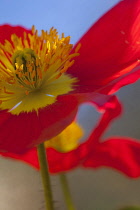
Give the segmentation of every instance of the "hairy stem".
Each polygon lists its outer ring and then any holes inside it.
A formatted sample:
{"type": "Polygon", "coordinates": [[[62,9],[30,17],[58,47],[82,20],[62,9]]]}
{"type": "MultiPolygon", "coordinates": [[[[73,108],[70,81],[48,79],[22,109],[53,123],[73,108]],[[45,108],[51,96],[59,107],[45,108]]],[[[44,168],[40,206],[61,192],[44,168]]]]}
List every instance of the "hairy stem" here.
{"type": "Polygon", "coordinates": [[[42,179],[42,183],[44,188],[44,193],[46,206],[46,210],[54,210],[53,203],[52,193],[51,188],[50,178],[49,173],[47,159],[46,154],[46,150],[44,146],[44,143],[43,143],[39,145],[38,146],[37,148],[39,161],[40,167],[40,171],[42,179]]]}
{"type": "Polygon", "coordinates": [[[67,178],[65,174],[63,173],[62,173],[59,175],[62,188],[62,189],[64,196],[67,207],[68,210],[76,210],[73,203],[71,196],[71,195],[68,184],[67,178]]]}

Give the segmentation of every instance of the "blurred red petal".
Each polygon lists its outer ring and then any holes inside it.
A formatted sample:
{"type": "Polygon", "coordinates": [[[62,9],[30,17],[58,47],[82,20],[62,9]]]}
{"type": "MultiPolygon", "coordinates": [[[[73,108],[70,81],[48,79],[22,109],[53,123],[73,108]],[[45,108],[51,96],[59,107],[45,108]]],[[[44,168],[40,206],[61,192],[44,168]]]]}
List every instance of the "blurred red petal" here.
{"type": "Polygon", "coordinates": [[[84,161],[83,166],[87,168],[93,168],[104,167],[109,167],[117,170],[124,173],[125,174],[130,177],[139,177],[140,175],[140,143],[134,139],[129,139],[121,137],[114,137],[116,138],[111,138],[102,143],[96,147],[93,152],[91,152],[87,159],[84,161]]]}
{"type": "MultiPolygon", "coordinates": [[[[108,127],[110,122],[115,118],[121,113],[121,107],[116,97],[112,97],[110,101],[106,105],[106,110],[97,126],[87,141],[83,143],[76,149],[70,152],[66,153],[61,153],[53,149],[47,149],[47,154],[49,163],[50,173],[57,173],[61,172],[68,171],[78,166],[82,166],[86,168],[90,168],[95,169],[99,167],[109,167],[117,170],[121,172],[130,177],[136,178],[140,176],[140,143],[134,139],[130,139],[121,137],[113,137],[103,142],[100,142],[102,135],[108,127]]],[[[2,156],[10,157],[16,159],[26,162],[31,165],[38,169],[39,169],[39,166],[37,154],[37,150],[35,148],[22,155],[18,155],[10,153],[1,153],[2,156]]]]}
{"type": "MultiPolygon", "coordinates": [[[[111,96],[113,97],[109,98],[108,102],[103,105],[103,106],[105,109],[104,113],[101,118],[98,124],[95,129],[94,129],[87,142],[88,142],[89,146],[89,148],[94,149],[94,145],[100,143],[100,140],[102,136],[106,130],[107,129],[109,128],[110,123],[122,113],[122,109],[121,105],[118,100],[116,96],[111,96]],[[91,142],[91,146],[90,144],[91,142]]],[[[101,107],[100,108],[101,110],[101,107]]]]}
{"type": "Polygon", "coordinates": [[[109,167],[116,169],[130,177],[139,177],[140,175],[140,142],[136,141],[135,139],[131,139],[124,137],[113,137],[107,140],[102,141],[102,135],[109,126],[109,125],[112,121],[114,119],[121,113],[121,107],[119,103],[115,97],[110,101],[113,103],[108,103],[107,109],[102,118],[99,124],[89,138],[87,142],[88,146],[88,154],[84,160],[82,164],[83,164],[83,167],[90,168],[95,168],[104,166],[109,167]]]}
{"type": "Polygon", "coordinates": [[[52,149],[47,150],[49,164],[50,172],[55,173],[61,172],[63,171],[67,171],[74,168],[75,167],[82,165],[83,162],[85,162],[91,154],[89,153],[94,153],[94,149],[95,151],[98,144],[99,146],[100,142],[100,138],[108,127],[110,122],[121,114],[121,106],[119,102],[115,96],[112,96],[106,103],[102,105],[103,107],[106,106],[105,111],[100,120],[97,126],[94,130],[90,136],[88,140],[87,140],[83,143],[76,149],[70,152],[66,153],[61,153],[56,151],[52,149]]]}
{"type": "MultiPolygon", "coordinates": [[[[50,172],[52,173],[56,173],[70,170],[82,164],[83,161],[90,155],[91,149],[91,147],[93,152],[95,151],[94,150],[99,143],[99,139],[107,127],[110,121],[121,113],[121,107],[116,97],[114,96],[113,95],[111,99],[110,97],[108,103],[105,102],[106,110],[101,119],[99,123],[93,132],[88,140],[80,145],[78,148],[72,151],[65,153],[61,153],[51,148],[47,149],[47,155],[49,163],[50,172]]],[[[22,155],[18,155],[10,153],[4,153],[6,152],[1,153],[1,155],[21,160],[37,168],[39,168],[39,166],[36,149],[33,149],[28,152],[22,155]]]]}

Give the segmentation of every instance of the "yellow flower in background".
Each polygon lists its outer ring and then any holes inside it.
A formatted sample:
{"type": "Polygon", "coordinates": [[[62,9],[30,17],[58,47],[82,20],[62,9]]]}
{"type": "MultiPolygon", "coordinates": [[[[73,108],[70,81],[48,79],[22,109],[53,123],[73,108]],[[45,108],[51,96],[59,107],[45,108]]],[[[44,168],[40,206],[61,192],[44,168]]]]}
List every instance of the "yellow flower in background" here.
{"type": "Polygon", "coordinates": [[[78,147],[80,143],[79,141],[84,134],[84,132],[82,128],[75,122],[73,122],[73,123],[69,125],[66,129],[61,132],[60,134],[53,138],[48,141],[45,142],[45,146],[48,148],[53,148],[60,152],[68,152],[72,150],[77,148],[78,147]]]}

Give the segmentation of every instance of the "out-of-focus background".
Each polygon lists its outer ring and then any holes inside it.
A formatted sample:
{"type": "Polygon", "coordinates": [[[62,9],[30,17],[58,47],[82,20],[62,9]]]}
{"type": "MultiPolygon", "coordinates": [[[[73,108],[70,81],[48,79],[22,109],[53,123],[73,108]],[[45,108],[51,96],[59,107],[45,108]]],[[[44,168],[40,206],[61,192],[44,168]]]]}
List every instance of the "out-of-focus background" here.
{"type": "MultiPolygon", "coordinates": [[[[90,26],[94,22],[104,13],[119,1],[117,0],[71,0],[67,1],[61,0],[60,1],[54,0],[50,1],[46,0],[35,1],[27,0],[22,1],[10,0],[1,0],[0,7],[0,24],[8,23],[14,25],[22,25],[30,29],[33,24],[40,30],[42,29],[46,30],[53,26],[57,28],[60,33],[65,32],[65,35],[71,35],[72,39],[72,43],[75,43],[90,26]]],[[[72,171],[67,174],[70,184],[71,192],[77,208],[77,210],[117,210],[121,207],[127,205],[140,205],[140,179],[130,179],[118,172],[111,169],[102,168],[97,170],[89,170],[77,169],[72,171]]],[[[44,210],[43,192],[39,172],[29,166],[19,162],[7,159],[0,158],[0,210],[44,210]]],[[[124,106],[124,113],[111,127],[107,134],[108,136],[113,135],[120,135],[140,138],[139,123],[140,125],[140,92],[139,88],[140,82],[135,83],[135,84],[122,88],[117,94],[124,106]]],[[[98,119],[99,115],[94,109],[89,106],[81,106],[78,118],[81,124],[85,127],[87,132],[95,125],[98,119]]],[[[59,176],[52,176],[52,183],[55,196],[55,202],[56,209],[65,210],[65,208],[59,182],[59,176]]]]}

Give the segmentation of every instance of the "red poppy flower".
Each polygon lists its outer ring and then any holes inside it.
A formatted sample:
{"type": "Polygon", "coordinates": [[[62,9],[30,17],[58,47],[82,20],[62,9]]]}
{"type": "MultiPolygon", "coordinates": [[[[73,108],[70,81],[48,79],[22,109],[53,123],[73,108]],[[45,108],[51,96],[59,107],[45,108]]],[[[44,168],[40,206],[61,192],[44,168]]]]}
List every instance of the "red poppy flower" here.
{"type": "MultiPolygon", "coordinates": [[[[86,168],[96,168],[104,166],[119,170],[121,172],[130,177],[136,177],[140,176],[140,155],[139,157],[140,149],[140,143],[136,140],[123,137],[112,137],[103,141],[102,136],[104,132],[108,127],[112,120],[119,116],[121,112],[121,106],[115,96],[112,96],[109,101],[102,106],[105,111],[101,118],[99,123],[90,136],[85,142],[80,144],[77,148],[69,152],[59,152],[58,150],[51,148],[47,148],[47,154],[50,172],[55,174],[56,173],[65,172],[70,170],[78,166],[86,168]]],[[[11,153],[1,153],[2,156],[9,157],[20,160],[29,164],[38,169],[39,169],[39,164],[38,160],[37,149],[33,148],[25,154],[19,155],[11,153]]],[[[71,141],[70,137],[65,141],[71,141]]],[[[78,134],[76,138],[80,135],[78,134]]],[[[64,136],[68,137],[69,135],[64,136]]]]}
{"type": "Polygon", "coordinates": [[[140,36],[139,35],[140,28],[139,24],[140,14],[140,0],[123,0],[107,13],[89,29],[89,31],[77,42],[82,44],[78,52],[79,45],[76,45],[71,52],[72,47],[69,43],[69,37],[64,38],[64,34],[59,38],[55,29],[51,29],[49,33],[43,31],[40,37],[35,30],[31,31],[18,26],[15,27],[7,25],[0,26],[0,61],[1,59],[0,68],[0,104],[0,150],[17,153],[22,153],[40,143],[55,136],[68,126],[72,122],[76,115],[79,104],[88,101],[92,101],[95,103],[105,103],[108,99],[108,95],[114,92],[124,85],[134,82],[138,79],[140,74],[139,63],[140,36]],[[74,57],[75,63],[70,60],[74,57]]]}

